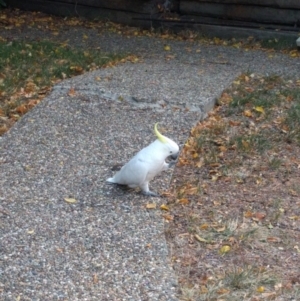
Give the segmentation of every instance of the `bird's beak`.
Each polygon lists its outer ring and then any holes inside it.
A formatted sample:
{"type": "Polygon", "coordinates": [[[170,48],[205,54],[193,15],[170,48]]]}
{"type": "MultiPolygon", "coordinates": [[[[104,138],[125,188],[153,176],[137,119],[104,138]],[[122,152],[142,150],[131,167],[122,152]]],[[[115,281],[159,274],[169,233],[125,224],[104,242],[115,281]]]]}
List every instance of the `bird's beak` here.
{"type": "Polygon", "coordinates": [[[175,154],[174,154],[170,156],[172,159],[172,160],[176,160],[178,157],[178,155],[179,153],[175,154]]]}

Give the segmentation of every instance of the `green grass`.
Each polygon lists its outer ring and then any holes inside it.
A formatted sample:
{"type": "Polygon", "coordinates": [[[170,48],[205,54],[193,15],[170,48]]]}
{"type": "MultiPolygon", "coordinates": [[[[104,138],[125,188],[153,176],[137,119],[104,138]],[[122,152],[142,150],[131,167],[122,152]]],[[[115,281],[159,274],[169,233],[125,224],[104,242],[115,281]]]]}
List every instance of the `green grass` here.
{"type": "Polygon", "coordinates": [[[231,144],[236,146],[236,149],[240,152],[248,152],[248,153],[256,151],[260,153],[264,153],[263,152],[271,147],[270,143],[266,136],[261,134],[254,134],[250,135],[240,135],[236,136],[231,139],[231,144]]]}
{"type": "Polygon", "coordinates": [[[264,39],[260,41],[260,43],[263,49],[264,48],[273,49],[278,50],[291,49],[295,48],[295,43],[294,39],[289,39],[283,38],[281,39],[264,39]]]}
{"type": "Polygon", "coordinates": [[[254,268],[254,267],[249,266],[247,267],[242,267],[244,268],[237,267],[232,270],[227,271],[225,275],[224,284],[234,290],[247,289],[254,289],[258,287],[259,286],[270,285],[274,285],[276,282],[276,280],[265,273],[261,272],[258,268],[254,268]]]}
{"type": "Polygon", "coordinates": [[[300,101],[299,101],[293,105],[288,109],[287,114],[285,120],[285,124],[288,126],[289,130],[288,137],[288,141],[295,141],[299,146],[300,144],[300,101]]]}
{"type": "Polygon", "coordinates": [[[50,42],[45,41],[41,42],[32,42],[28,43],[22,42],[0,42],[0,91],[2,94],[9,95],[26,86],[26,82],[32,82],[39,87],[50,86],[58,80],[71,77],[82,73],[85,71],[93,70],[102,66],[107,63],[120,57],[113,55],[105,55],[96,50],[92,51],[85,51],[71,48],[65,45],[60,45],[50,42]]]}

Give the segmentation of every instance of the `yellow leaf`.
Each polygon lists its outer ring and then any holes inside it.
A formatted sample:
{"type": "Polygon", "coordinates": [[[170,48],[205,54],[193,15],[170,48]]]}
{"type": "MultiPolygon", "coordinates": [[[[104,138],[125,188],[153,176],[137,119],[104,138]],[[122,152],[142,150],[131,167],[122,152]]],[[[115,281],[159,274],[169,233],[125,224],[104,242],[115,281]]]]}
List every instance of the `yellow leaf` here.
{"type": "Polygon", "coordinates": [[[227,245],[224,245],[224,246],[220,248],[219,252],[220,254],[224,254],[228,253],[231,249],[231,247],[227,245]]]}
{"type": "Polygon", "coordinates": [[[167,205],[163,204],[160,206],[161,211],[162,210],[168,211],[169,209],[169,207],[167,205]]]}
{"type": "Polygon", "coordinates": [[[88,36],[84,34],[83,37],[84,39],[88,39],[88,36]]]}
{"type": "Polygon", "coordinates": [[[31,229],[26,232],[29,234],[34,234],[35,230],[34,232],[34,229],[31,229]]]}
{"type": "Polygon", "coordinates": [[[258,112],[262,113],[263,115],[265,113],[264,108],[260,106],[256,106],[254,109],[258,112]]]}
{"type": "Polygon", "coordinates": [[[146,208],[149,209],[155,209],[156,208],[156,204],[154,203],[148,203],[147,205],[146,203],[146,208]]]}
{"type": "Polygon", "coordinates": [[[165,45],[164,48],[165,51],[170,51],[171,49],[171,47],[169,45],[165,45]]]}
{"type": "Polygon", "coordinates": [[[256,291],[260,293],[263,293],[265,291],[265,287],[263,286],[259,286],[256,291]]]}
{"type": "Polygon", "coordinates": [[[192,156],[194,160],[195,159],[199,157],[198,153],[194,153],[192,156]]]}
{"type": "Polygon", "coordinates": [[[209,242],[205,239],[196,234],[193,236],[195,237],[197,241],[207,243],[209,242]]]}
{"type": "Polygon", "coordinates": [[[293,50],[291,51],[290,52],[290,56],[293,57],[297,57],[299,55],[297,50],[293,50]]]}
{"type": "Polygon", "coordinates": [[[68,203],[75,203],[78,201],[76,199],[72,198],[64,198],[64,200],[68,203]]]}

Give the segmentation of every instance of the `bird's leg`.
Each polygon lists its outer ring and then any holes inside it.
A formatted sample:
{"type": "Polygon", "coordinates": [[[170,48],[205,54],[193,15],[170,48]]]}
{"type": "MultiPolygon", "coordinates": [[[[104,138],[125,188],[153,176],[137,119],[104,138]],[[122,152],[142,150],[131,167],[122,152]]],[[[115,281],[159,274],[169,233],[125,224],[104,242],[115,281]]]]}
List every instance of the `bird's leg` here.
{"type": "Polygon", "coordinates": [[[156,193],[149,190],[147,191],[142,191],[142,194],[146,196],[160,197],[160,195],[156,193]]]}
{"type": "Polygon", "coordinates": [[[139,187],[142,189],[142,194],[146,196],[150,196],[159,197],[160,195],[156,193],[149,190],[149,182],[144,182],[146,183],[142,183],[144,184],[139,187]]]}

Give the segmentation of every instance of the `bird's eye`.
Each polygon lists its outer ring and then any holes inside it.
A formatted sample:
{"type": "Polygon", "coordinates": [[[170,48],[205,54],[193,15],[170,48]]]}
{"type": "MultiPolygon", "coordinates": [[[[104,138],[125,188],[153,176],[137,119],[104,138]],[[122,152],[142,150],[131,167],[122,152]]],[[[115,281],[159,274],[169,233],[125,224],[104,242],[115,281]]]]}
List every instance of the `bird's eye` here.
{"type": "Polygon", "coordinates": [[[172,154],[172,151],[170,151],[170,154],[172,154]]]}

